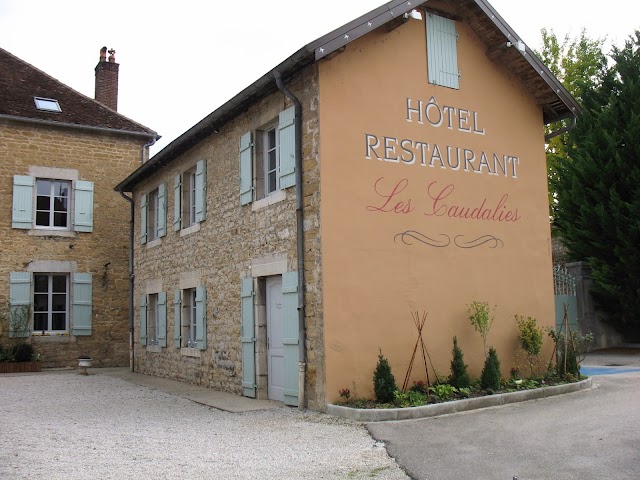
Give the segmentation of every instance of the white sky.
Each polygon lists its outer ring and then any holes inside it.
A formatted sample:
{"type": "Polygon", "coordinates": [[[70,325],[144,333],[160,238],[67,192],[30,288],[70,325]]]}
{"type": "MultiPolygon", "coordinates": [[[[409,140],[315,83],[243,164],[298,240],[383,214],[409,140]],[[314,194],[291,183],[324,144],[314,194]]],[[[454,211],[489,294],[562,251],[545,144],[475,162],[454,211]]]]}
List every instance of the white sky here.
{"type": "MultiPolygon", "coordinates": [[[[0,0],[0,46],[87,96],[94,97],[94,70],[102,46],[116,49],[116,61],[120,64],[119,89],[119,112],[156,131],[163,137],[152,149],[152,155],[279,63],[308,43],[355,18],[383,4],[384,0],[320,0],[308,3],[304,0],[248,0],[243,2],[212,0],[112,0],[105,2],[90,0],[0,0]]],[[[561,39],[566,33],[576,37],[584,27],[590,37],[607,37],[614,45],[621,45],[640,25],[640,2],[632,0],[489,0],[493,6],[530,47],[540,49],[540,28],[553,29],[561,39]]]]}

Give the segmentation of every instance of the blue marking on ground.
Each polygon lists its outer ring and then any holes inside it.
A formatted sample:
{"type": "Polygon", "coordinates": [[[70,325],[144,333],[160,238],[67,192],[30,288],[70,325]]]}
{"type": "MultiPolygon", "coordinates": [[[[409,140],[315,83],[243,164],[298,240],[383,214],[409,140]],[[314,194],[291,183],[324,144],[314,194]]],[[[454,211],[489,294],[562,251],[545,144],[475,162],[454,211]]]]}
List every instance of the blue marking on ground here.
{"type": "Polygon", "coordinates": [[[607,375],[627,373],[636,372],[640,372],[640,368],[624,368],[616,367],[594,366],[582,366],[580,369],[580,374],[586,376],[603,375],[607,375]]]}

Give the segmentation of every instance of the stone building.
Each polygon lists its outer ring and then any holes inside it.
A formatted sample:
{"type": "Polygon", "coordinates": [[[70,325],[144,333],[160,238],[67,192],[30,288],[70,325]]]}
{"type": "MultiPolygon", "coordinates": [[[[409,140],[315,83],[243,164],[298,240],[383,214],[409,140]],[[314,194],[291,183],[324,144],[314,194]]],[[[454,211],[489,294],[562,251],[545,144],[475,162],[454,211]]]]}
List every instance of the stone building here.
{"type": "MultiPolygon", "coordinates": [[[[398,379],[405,377],[418,336],[411,312],[429,313],[422,335],[434,367],[441,376],[448,371],[452,337],[456,334],[472,372],[478,374],[484,359],[482,341],[468,322],[467,305],[477,299],[497,306],[489,342],[497,348],[507,372],[517,347],[514,313],[536,316],[542,325],[553,325],[553,290],[543,125],[579,114],[579,106],[533,53],[485,0],[435,0],[427,2],[392,1],[308,44],[184,133],[115,187],[122,192],[132,192],[135,208],[135,370],[253,397],[279,399],[288,404],[322,410],[346,387],[358,396],[370,396],[377,355],[382,349],[398,379]]],[[[416,369],[410,378],[416,380],[426,373],[416,369]]]]}
{"type": "Polygon", "coordinates": [[[24,340],[30,342],[47,367],[74,366],[81,355],[91,356],[97,366],[123,366],[129,364],[129,204],[113,190],[116,181],[137,168],[148,153],[148,147],[159,137],[155,132],[117,113],[118,67],[112,50],[108,59],[106,46],[100,53],[100,60],[96,67],[96,100],[88,98],[6,51],[0,48],[0,212],[0,310],[3,320],[0,331],[0,344],[5,345],[24,340]]]}

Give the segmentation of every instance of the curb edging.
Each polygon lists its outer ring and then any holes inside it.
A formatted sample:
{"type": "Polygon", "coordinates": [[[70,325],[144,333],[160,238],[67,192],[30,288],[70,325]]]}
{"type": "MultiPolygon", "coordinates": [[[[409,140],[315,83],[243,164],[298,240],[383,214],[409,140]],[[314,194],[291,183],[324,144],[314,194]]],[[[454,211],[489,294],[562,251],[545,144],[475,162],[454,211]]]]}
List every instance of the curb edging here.
{"type": "Polygon", "coordinates": [[[374,422],[425,418],[509,404],[550,397],[562,394],[571,393],[591,388],[592,384],[592,377],[578,382],[567,384],[543,387],[535,389],[490,395],[482,397],[459,400],[415,407],[380,409],[359,409],[331,404],[327,405],[327,414],[360,422],[374,422]]]}

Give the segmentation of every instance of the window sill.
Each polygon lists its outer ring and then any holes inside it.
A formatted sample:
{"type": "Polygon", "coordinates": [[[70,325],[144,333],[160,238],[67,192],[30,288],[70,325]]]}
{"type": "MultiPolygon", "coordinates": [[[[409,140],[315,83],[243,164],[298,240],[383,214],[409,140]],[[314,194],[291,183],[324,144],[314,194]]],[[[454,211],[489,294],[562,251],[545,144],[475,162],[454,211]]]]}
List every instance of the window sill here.
{"type": "Polygon", "coordinates": [[[275,192],[268,196],[259,200],[254,201],[252,204],[252,211],[256,211],[285,200],[287,196],[285,190],[281,190],[276,192],[275,192]]]}
{"type": "Polygon", "coordinates": [[[157,345],[149,345],[146,347],[146,351],[150,353],[161,353],[162,351],[162,347],[157,345]]]}
{"type": "Polygon", "coordinates": [[[76,232],[68,230],[60,230],[36,229],[28,230],[28,235],[40,237],[67,237],[71,238],[76,237],[76,232]]]}
{"type": "Polygon", "coordinates": [[[180,232],[180,237],[186,236],[196,232],[200,231],[200,222],[197,222],[189,227],[181,229],[180,232]]]}
{"type": "Polygon", "coordinates": [[[148,249],[156,247],[161,245],[162,244],[162,240],[163,239],[159,238],[152,241],[146,243],[146,248],[148,249]]]}
{"type": "Polygon", "coordinates": [[[44,333],[46,334],[38,333],[33,333],[31,337],[35,343],[71,343],[76,341],[75,337],[71,336],[67,331],[63,333],[44,333]]]}
{"type": "Polygon", "coordinates": [[[198,358],[202,357],[201,356],[201,352],[199,349],[195,348],[181,348],[180,352],[182,356],[198,358]]]}

